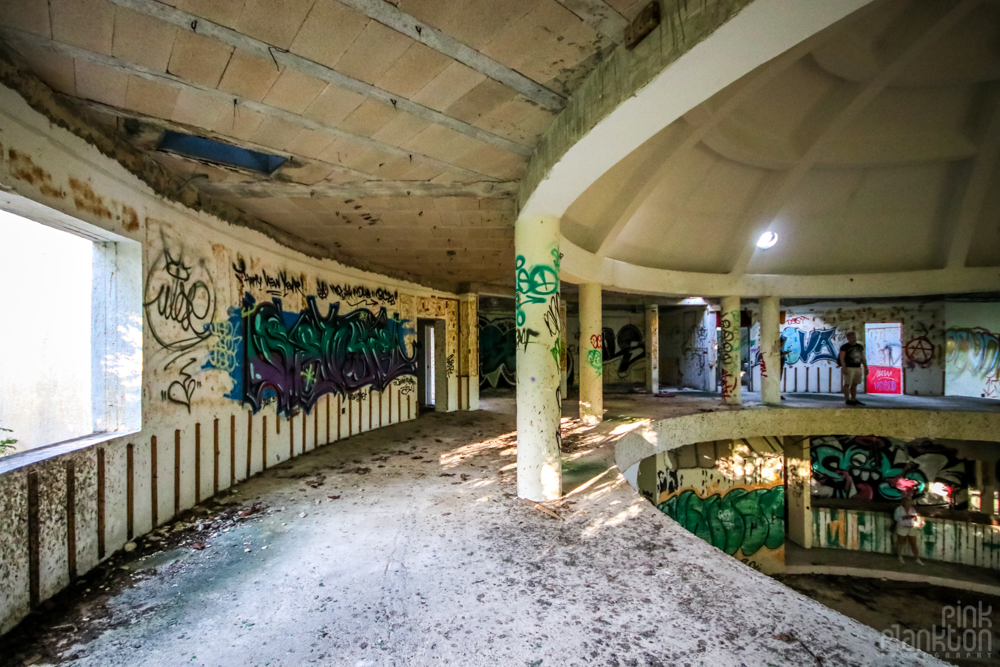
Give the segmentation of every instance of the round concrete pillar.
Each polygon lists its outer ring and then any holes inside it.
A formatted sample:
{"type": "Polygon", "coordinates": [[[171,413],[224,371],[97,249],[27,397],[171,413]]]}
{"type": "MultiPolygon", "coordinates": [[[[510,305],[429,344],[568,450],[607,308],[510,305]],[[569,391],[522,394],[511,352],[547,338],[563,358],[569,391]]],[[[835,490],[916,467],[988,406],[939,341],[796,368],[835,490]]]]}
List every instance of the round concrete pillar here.
{"type": "Polygon", "coordinates": [[[517,382],[516,389],[517,423],[517,480],[519,496],[538,502],[561,497],[560,420],[561,416],[560,369],[561,340],[559,263],[559,219],[551,216],[528,216],[515,222],[517,382]]]}
{"type": "Polygon", "coordinates": [[[585,283],[580,285],[579,294],[580,341],[579,346],[580,418],[586,423],[599,423],[603,418],[603,352],[602,329],[602,285],[598,283],[585,283]]]}
{"type": "Polygon", "coordinates": [[[781,348],[779,323],[780,301],[779,297],[762,297],[760,301],[761,305],[760,341],[761,361],[761,380],[762,402],[767,405],[780,405],[781,393],[781,375],[780,352],[781,348]]]}
{"type": "Polygon", "coordinates": [[[721,391],[724,403],[732,405],[741,405],[741,351],[740,328],[740,298],[736,297],[723,297],[721,301],[721,328],[719,344],[719,360],[722,377],[722,386],[721,391]]]}

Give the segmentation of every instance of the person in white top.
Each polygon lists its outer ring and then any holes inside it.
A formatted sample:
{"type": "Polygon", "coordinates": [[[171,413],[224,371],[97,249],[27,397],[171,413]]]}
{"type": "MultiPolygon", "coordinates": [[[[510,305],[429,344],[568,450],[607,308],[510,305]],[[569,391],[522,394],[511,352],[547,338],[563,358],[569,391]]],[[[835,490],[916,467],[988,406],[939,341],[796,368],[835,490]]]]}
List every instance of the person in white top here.
{"type": "Polygon", "coordinates": [[[899,562],[904,564],[903,551],[903,546],[908,541],[917,564],[924,565],[919,556],[917,548],[917,537],[920,533],[924,523],[923,518],[919,515],[912,497],[908,495],[904,495],[901,500],[901,504],[895,509],[894,518],[896,523],[897,545],[897,551],[899,562]]]}

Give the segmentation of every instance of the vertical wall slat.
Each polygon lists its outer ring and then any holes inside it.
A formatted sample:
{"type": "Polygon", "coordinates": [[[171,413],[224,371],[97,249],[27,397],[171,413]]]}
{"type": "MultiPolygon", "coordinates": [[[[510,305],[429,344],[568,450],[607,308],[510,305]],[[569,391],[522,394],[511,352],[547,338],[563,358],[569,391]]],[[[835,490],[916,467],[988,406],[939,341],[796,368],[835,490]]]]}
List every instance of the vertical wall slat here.
{"type": "Polygon", "coordinates": [[[326,444],[329,444],[331,442],[330,437],[330,396],[329,393],[326,397],[326,444]]]}
{"type": "Polygon", "coordinates": [[[150,489],[151,497],[151,519],[152,529],[158,527],[158,474],[157,451],[157,438],[155,435],[151,437],[150,457],[151,475],[151,485],[150,489]]]}
{"type": "Polygon", "coordinates": [[[127,443],[126,478],[126,535],[129,542],[134,538],[134,443],[127,443]]]}
{"type": "MultiPolygon", "coordinates": [[[[295,456],[294,447],[295,438],[294,437],[294,421],[292,416],[288,416],[289,434],[289,460],[295,456]]],[[[280,421],[280,418],[277,419],[280,421]]]]}
{"type": "MultiPolygon", "coordinates": [[[[267,470],[267,416],[263,414],[262,419],[262,470],[267,470]]],[[[276,417],[280,424],[280,418],[276,417]]],[[[249,462],[248,464],[248,470],[249,468],[249,462]]]]}
{"type": "Polygon", "coordinates": [[[232,414],[230,421],[230,480],[229,487],[234,486],[236,482],[235,469],[236,439],[236,415],[232,414]]]}
{"type": "Polygon", "coordinates": [[[105,451],[103,447],[99,447],[96,452],[97,460],[97,505],[98,557],[101,561],[105,557],[106,549],[105,539],[106,537],[106,492],[105,465],[105,451]]]}
{"type": "MultiPolygon", "coordinates": [[[[247,447],[246,466],[246,479],[249,479],[251,475],[252,447],[252,423],[253,413],[248,411],[247,447]]],[[[265,426],[266,428],[266,421],[265,426]]]]}
{"type": "Polygon", "coordinates": [[[215,418],[213,422],[213,495],[217,494],[219,490],[219,460],[220,456],[219,439],[219,419],[215,418]]]}
{"type": "Polygon", "coordinates": [[[39,521],[38,472],[33,471],[28,473],[27,481],[28,538],[29,574],[29,602],[32,609],[36,608],[40,602],[40,528],[39,521]]]}
{"type": "Polygon", "coordinates": [[[180,478],[181,462],[181,446],[180,442],[181,432],[176,428],[174,436],[174,518],[180,514],[181,498],[181,482],[180,478]]]}
{"type": "Polygon", "coordinates": [[[67,562],[70,581],[74,581],[77,577],[76,513],[75,463],[72,459],[66,462],[66,506],[67,528],[67,562]]]}
{"type": "Polygon", "coordinates": [[[201,434],[200,423],[195,423],[195,476],[195,504],[200,503],[201,497],[201,470],[202,466],[201,447],[201,434]]]}

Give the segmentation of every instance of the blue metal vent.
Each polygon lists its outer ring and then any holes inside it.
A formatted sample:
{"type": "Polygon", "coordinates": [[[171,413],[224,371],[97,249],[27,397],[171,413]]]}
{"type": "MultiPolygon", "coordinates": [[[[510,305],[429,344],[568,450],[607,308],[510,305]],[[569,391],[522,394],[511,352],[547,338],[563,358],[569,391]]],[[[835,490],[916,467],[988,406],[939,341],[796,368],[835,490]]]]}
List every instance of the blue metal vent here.
{"type": "Polygon", "coordinates": [[[287,160],[283,157],[254,151],[210,139],[179,133],[167,130],[163,136],[158,147],[159,150],[224,165],[270,174],[287,160]]]}

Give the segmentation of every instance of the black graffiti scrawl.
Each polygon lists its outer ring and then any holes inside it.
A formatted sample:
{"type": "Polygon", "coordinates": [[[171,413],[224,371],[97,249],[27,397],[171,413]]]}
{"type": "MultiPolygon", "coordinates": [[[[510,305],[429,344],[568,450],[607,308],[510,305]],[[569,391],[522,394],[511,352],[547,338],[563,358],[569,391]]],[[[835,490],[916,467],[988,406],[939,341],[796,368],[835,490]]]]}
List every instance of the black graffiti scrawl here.
{"type": "Polygon", "coordinates": [[[330,305],[326,316],[321,315],[314,296],[307,296],[307,308],[300,313],[283,312],[280,299],[257,304],[248,293],[243,299],[242,322],[245,333],[243,375],[243,398],[256,411],[265,403],[265,395],[275,394],[279,412],[290,414],[298,407],[308,412],[322,395],[332,392],[346,396],[370,385],[376,391],[384,391],[396,378],[417,373],[416,356],[407,354],[405,336],[414,332],[405,326],[407,321],[389,317],[384,306],[375,314],[363,308],[340,315],[339,304],[330,305]]]}

